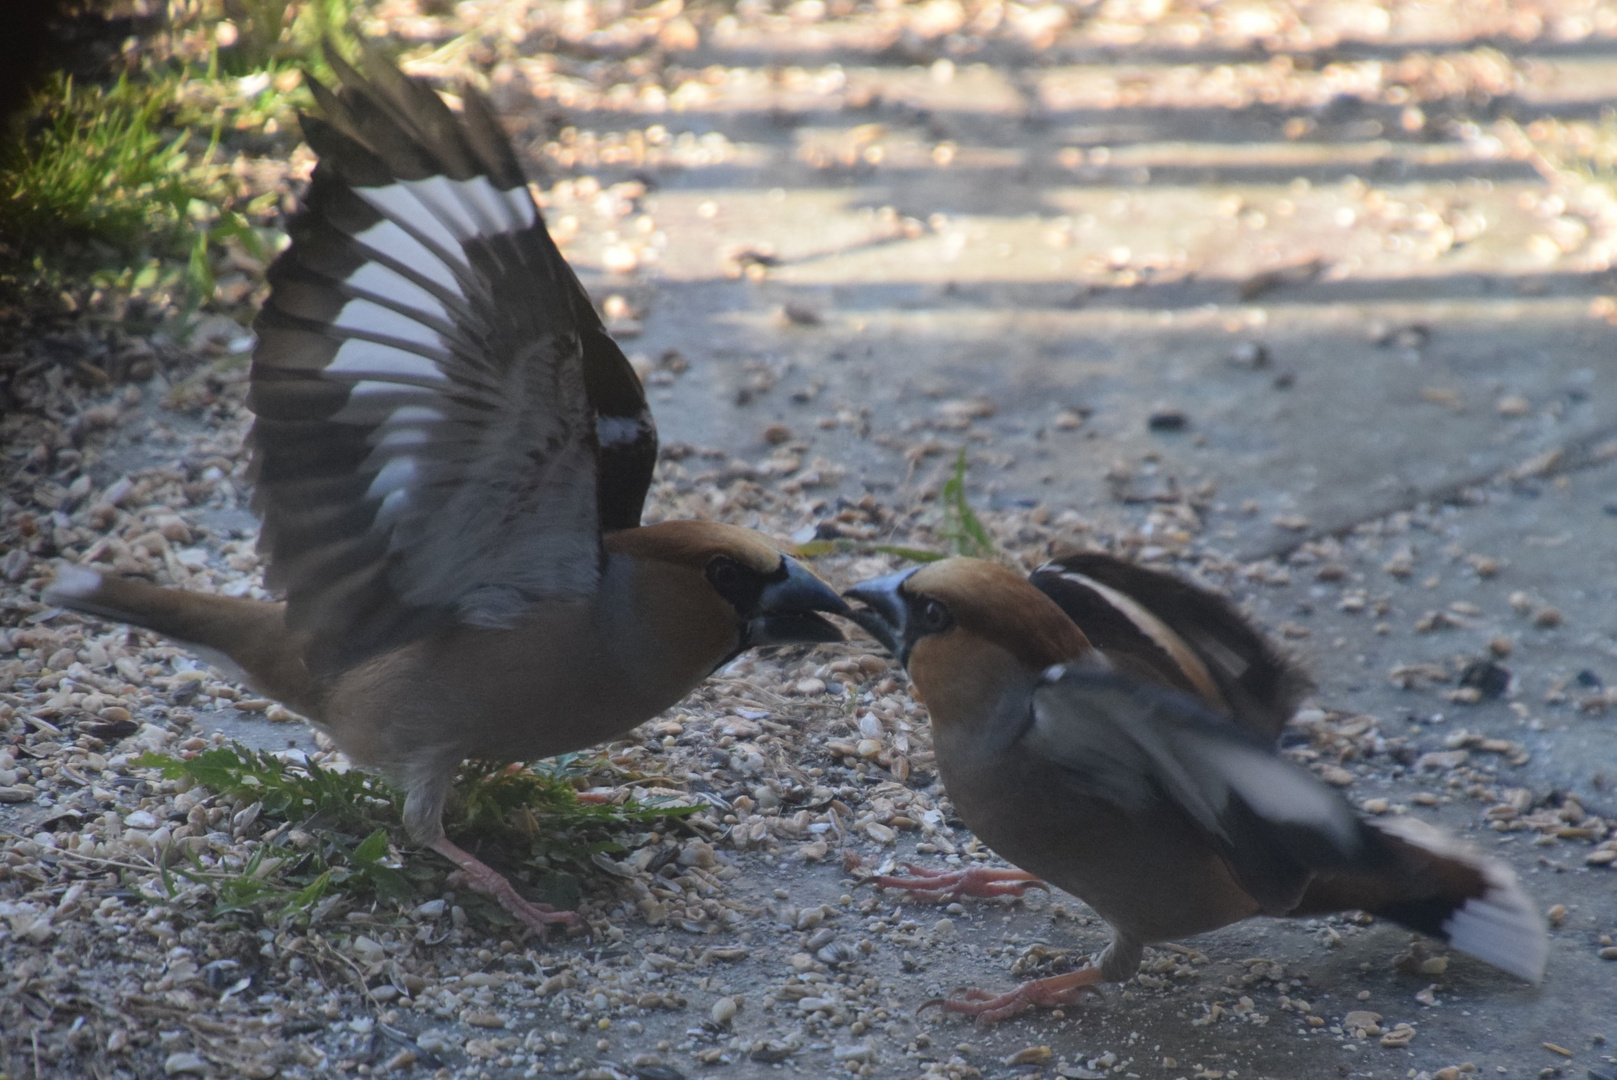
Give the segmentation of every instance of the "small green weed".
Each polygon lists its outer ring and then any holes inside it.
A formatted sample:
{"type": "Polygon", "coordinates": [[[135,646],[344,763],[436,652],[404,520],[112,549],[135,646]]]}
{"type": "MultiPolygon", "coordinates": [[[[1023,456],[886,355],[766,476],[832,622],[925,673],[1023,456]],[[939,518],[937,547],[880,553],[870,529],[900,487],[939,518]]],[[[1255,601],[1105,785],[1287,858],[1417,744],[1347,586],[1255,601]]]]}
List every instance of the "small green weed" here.
{"type": "Polygon", "coordinates": [[[944,518],[939,534],[950,543],[953,554],[988,559],[997,559],[997,549],[991,536],[969,503],[966,492],[967,455],[963,446],[958,454],[952,474],[943,487],[940,499],[944,518]]]}
{"type": "MultiPolygon", "coordinates": [[[[216,914],[253,910],[270,919],[310,915],[324,899],[339,897],[353,903],[403,902],[440,888],[448,865],[426,852],[407,860],[400,857],[402,797],[381,778],[358,770],[334,771],[311,761],[287,762],[233,743],[183,758],[146,753],[133,764],[158,769],[165,778],[192,782],[257,813],[267,832],[244,867],[205,866],[197,857],[164,873],[170,896],[180,889],[173,879],[207,887],[214,893],[216,914]]],[[[473,850],[486,848],[504,862],[521,866],[547,901],[577,900],[579,878],[594,874],[591,855],[624,850],[615,835],[662,820],[680,818],[698,809],[655,802],[612,805],[582,802],[574,782],[608,768],[603,759],[568,755],[530,767],[466,763],[444,823],[452,839],[473,850]]],[[[504,920],[496,907],[470,904],[495,920],[504,920]]]]}
{"type": "Polygon", "coordinates": [[[931,563],[955,554],[996,560],[999,556],[991,535],[969,503],[966,493],[967,455],[963,446],[956,459],[952,473],[941,491],[942,522],[937,532],[949,547],[947,553],[899,545],[877,544],[851,539],[812,540],[793,546],[792,553],[800,557],[813,558],[835,553],[853,552],[890,554],[913,562],[931,563]]]}

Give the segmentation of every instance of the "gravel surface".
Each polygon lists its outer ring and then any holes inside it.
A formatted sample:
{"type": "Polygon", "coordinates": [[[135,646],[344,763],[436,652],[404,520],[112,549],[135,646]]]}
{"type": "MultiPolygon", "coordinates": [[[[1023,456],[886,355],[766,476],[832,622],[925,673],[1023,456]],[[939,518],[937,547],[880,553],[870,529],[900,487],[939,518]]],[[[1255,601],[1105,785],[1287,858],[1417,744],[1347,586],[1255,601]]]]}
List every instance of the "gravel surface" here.
{"type": "MultiPolygon", "coordinates": [[[[341,767],[301,722],[155,637],[45,609],[38,596],[59,557],[203,591],[262,596],[241,436],[254,266],[239,251],[219,274],[231,301],[184,334],[109,294],[47,324],[8,314],[0,514],[0,1075],[153,1076],[1000,1077],[1614,1077],[1617,964],[1617,622],[1617,336],[1610,264],[1617,231],[1609,190],[1557,169],[1538,150],[1559,124],[1593,119],[1617,86],[1617,5],[1602,3],[877,4],[704,7],[389,0],[372,8],[366,31],[421,43],[414,72],[482,80],[534,170],[551,224],[646,379],[666,443],[647,517],[715,517],[797,540],[846,540],[815,568],[841,586],[901,564],[860,544],[945,547],[939,494],[960,447],[968,448],[969,493],[1006,557],[1029,568],[1063,546],[1108,548],[1226,589],[1315,670],[1320,688],[1286,732],[1285,747],[1366,810],[1438,821],[1512,863],[1552,923],[1550,976],[1536,989],[1365,918],[1250,922],[1150,952],[1140,975],[1081,1009],[1030,1014],[988,1031],[917,1008],[932,996],[1060,970],[1105,943],[1105,927],[1070,896],[918,906],[860,883],[896,863],[990,863],[937,784],[924,708],[868,642],[742,658],[669,713],[607,748],[615,784],[701,807],[680,823],[632,833],[582,886],[589,940],[516,942],[477,904],[437,883],[405,905],[328,899],[307,919],[220,912],[207,875],[235,874],[289,824],[132,763],[145,751],[185,754],[228,740],[341,767]]],[[[292,190],[311,164],[284,139],[240,169],[266,190],[292,190]]]]}

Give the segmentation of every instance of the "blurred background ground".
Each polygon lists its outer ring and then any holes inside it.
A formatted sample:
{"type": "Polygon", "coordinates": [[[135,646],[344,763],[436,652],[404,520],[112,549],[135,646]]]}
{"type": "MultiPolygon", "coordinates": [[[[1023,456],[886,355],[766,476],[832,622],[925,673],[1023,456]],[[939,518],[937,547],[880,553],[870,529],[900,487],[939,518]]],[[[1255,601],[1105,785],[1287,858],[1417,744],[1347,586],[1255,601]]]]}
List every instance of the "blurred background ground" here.
{"type": "Polygon", "coordinates": [[[1617,483],[1617,185],[1617,4],[1569,3],[799,3],[259,2],[106,8],[113,42],[18,121],[0,224],[0,435],[4,440],[0,678],[0,1067],[10,1076],[288,1075],[873,1076],[1612,1076],[1617,794],[1617,483]],[[965,447],[965,492],[1006,556],[1030,566],[1062,544],[1107,547],[1226,587],[1312,666],[1320,687],[1286,745],[1369,811],[1431,817],[1510,861],[1553,919],[1550,976],[1536,989],[1351,919],[1246,924],[1158,953],[1142,978],[1063,1018],[1034,1014],[986,1033],[914,1008],[960,984],[1002,986],[1058,949],[1096,949],[1103,933],[1070,898],[926,909],[857,889],[839,855],[976,858],[931,769],[923,713],[864,646],[749,661],[576,777],[578,784],[679,793],[693,817],[616,834],[624,847],[572,871],[598,939],[539,947],[503,942],[497,919],[427,878],[405,902],[381,898],[370,876],[300,905],[310,823],[235,788],[217,795],[133,763],[142,749],[194,753],[221,731],[257,746],[320,753],[304,731],[153,639],[51,613],[37,598],[58,556],[243,595],[258,588],[241,437],[247,326],[292,195],[313,163],[296,136],[300,70],[326,33],[374,39],[418,75],[472,80],[492,96],[535,180],[552,227],[647,380],[666,447],[653,513],[708,513],[834,549],[818,567],[842,585],[897,562],[861,544],[951,544],[949,480],[965,447]],[[228,911],[226,879],[250,865],[267,887],[228,911]]]}

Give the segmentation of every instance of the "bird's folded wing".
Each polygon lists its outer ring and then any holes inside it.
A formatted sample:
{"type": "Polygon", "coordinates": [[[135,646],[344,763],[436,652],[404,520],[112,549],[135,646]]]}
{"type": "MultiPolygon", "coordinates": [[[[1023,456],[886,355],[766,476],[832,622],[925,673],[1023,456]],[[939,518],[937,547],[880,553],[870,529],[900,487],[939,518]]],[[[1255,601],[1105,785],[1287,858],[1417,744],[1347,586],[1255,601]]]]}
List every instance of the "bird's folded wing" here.
{"type": "Polygon", "coordinates": [[[1164,801],[1178,808],[1216,846],[1238,879],[1267,912],[1281,913],[1295,904],[1312,870],[1351,864],[1364,854],[1363,826],[1354,810],[1338,793],[1252,735],[1187,694],[1109,673],[1069,667],[1040,687],[1034,695],[1034,719],[1022,738],[1030,751],[1060,764],[1075,786],[1141,817],[1164,801]]]}
{"type": "Polygon", "coordinates": [[[1182,579],[1099,552],[1081,552],[1063,557],[1039,567],[1029,581],[1052,598],[1104,653],[1141,663],[1169,682],[1227,710],[1239,725],[1272,740],[1277,737],[1309,685],[1308,677],[1265,639],[1228,599],[1182,579]]]}
{"type": "Polygon", "coordinates": [[[636,526],[656,455],[656,437],[640,383],[549,235],[508,142],[485,101],[468,90],[459,116],[427,86],[372,58],[364,76],[328,53],[341,85],[337,94],[310,82],[325,119],[304,118],[305,136],[320,158],[285,252],[269,271],[272,292],[260,315],[249,402],[257,416],[252,442],[268,584],[287,593],[289,623],[316,636],[310,662],[335,670],[451,621],[504,626],[536,598],[588,596],[598,584],[601,530],[636,526]]]}

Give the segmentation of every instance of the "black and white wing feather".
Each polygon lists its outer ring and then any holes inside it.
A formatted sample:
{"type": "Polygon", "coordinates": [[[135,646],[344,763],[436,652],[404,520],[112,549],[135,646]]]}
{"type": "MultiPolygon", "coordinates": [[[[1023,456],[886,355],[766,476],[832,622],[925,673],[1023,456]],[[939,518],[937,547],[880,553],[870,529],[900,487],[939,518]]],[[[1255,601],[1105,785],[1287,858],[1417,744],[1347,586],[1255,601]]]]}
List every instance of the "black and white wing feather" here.
{"type": "Polygon", "coordinates": [[[335,670],[451,621],[501,627],[538,598],[589,596],[599,580],[601,531],[636,526],[656,457],[656,436],[640,383],[550,237],[506,137],[485,101],[469,90],[458,117],[428,86],[371,57],[364,77],[327,50],[341,90],[310,84],[326,118],[304,118],[305,137],[320,157],[301,211],[290,224],[292,244],[270,269],[271,294],[260,313],[249,403],[257,416],[252,441],[269,585],[286,590],[290,625],[315,634],[312,664],[335,670]]]}
{"type": "Polygon", "coordinates": [[[1278,755],[1273,748],[1186,693],[1075,664],[1053,670],[1034,695],[1032,722],[1022,738],[1031,752],[1059,763],[1081,789],[1139,816],[1165,801],[1175,806],[1211,839],[1243,887],[1270,913],[1282,914],[1296,905],[1314,870],[1358,865],[1370,850],[1362,821],[1347,801],[1312,774],[1278,755]]]}
{"type": "Polygon", "coordinates": [[[1266,640],[1227,598],[1174,576],[1098,552],[1070,554],[1039,567],[1029,581],[1055,601],[1103,654],[1131,656],[1168,684],[1222,704],[1239,725],[1272,740],[1277,738],[1310,685],[1307,675],[1266,640]]]}

